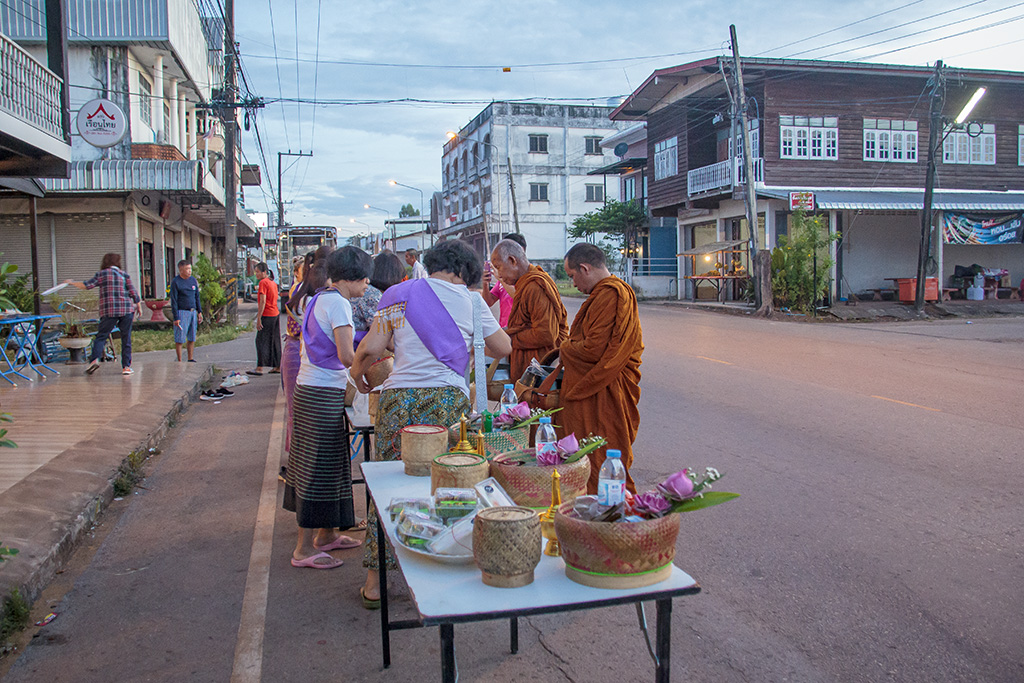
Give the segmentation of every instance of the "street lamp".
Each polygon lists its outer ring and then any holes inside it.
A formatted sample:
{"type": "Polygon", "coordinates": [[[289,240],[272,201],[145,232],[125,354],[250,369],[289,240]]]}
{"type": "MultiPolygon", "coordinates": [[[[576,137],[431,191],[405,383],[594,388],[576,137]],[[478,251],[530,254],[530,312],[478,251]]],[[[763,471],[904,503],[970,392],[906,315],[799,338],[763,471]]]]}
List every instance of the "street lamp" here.
{"type": "MultiPolygon", "coordinates": [[[[425,219],[424,212],[424,194],[422,190],[418,188],[404,184],[392,179],[388,182],[393,186],[399,186],[419,192],[421,201],[420,213],[421,221],[425,219]]],[[[431,236],[431,245],[433,245],[433,235],[429,229],[429,221],[426,223],[428,232],[431,236]]]]}
{"type": "MultiPolygon", "coordinates": [[[[396,250],[396,228],[395,223],[391,221],[390,211],[380,208],[372,206],[368,204],[364,204],[364,208],[383,212],[387,214],[387,222],[391,222],[392,242],[392,250],[396,250]]],[[[387,223],[385,223],[385,228],[387,227],[387,223]]]]}
{"type": "MultiPolygon", "coordinates": [[[[501,192],[500,174],[498,170],[499,166],[495,161],[494,173],[498,181],[497,191],[494,190],[495,182],[491,183],[492,194],[495,198],[498,223],[497,235],[499,240],[502,238],[502,219],[500,198],[501,192]]],[[[474,143],[482,144],[494,149],[495,153],[500,154],[499,148],[493,143],[482,140],[473,140],[474,143]]],[[[485,240],[486,258],[490,258],[490,253],[489,234],[485,225],[485,240]]],[[[449,140],[454,140],[458,137],[458,133],[449,130],[446,134],[449,140]]]]}

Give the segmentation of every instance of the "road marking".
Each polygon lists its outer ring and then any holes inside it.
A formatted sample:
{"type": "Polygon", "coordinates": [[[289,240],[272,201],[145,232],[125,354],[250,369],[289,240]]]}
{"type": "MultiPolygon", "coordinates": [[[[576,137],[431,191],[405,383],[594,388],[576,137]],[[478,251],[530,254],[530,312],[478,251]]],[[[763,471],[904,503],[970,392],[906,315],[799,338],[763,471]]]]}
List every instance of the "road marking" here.
{"type": "Polygon", "coordinates": [[[278,486],[278,476],[282,451],[285,405],[281,388],[278,384],[263,481],[255,525],[254,537],[247,574],[231,679],[231,683],[260,683],[261,677],[266,610],[268,599],[269,578],[278,486]]]}
{"type": "Polygon", "coordinates": [[[708,361],[726,365],[733,365],[733,363],[725,361],[704,356],[695,356],[696,358],[706,360],[708,361]]]}
{"type": "Polygon", "coordinates": [[[942,410],[940,409],[929,407],[885,397],[881,396],[873,395],[870,397],[874,398],[899,404],[911,407],[914,407],[930,411],[937,412],[942,412],[942,410]]]}

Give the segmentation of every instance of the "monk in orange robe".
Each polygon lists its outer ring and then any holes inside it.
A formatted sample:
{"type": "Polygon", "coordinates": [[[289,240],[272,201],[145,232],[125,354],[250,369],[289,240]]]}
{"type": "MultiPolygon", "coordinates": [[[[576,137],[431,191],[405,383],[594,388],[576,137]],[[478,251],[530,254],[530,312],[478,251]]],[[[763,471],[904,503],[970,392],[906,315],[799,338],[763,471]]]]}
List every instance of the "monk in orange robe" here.
{"type": "Polygon", "coordinates": [[[513,304],[505,330],[511,339],[510,374],[513,381],[518,380],[529,365],[532,358],[543,359],[545,355],[556,349],[568,337],[567,313],[553,279],[541,268],[531,265],[522,247],[514,240],[506,239],[499,242],[491,254],[491,261],[495,272],[502,282],[514,287],[513,304]]]}
{"type": "MultiPolygon", "coordinates": [[[[561,391],[563,410],[555,416],[566,434],[574,433],[579,440],[591,434],[603,436],[608,441],[607,448],[620,450],[627,473],[628,491],[637,492],[630,471],[633,460],[632,446],[639,427],[640,369],[643,346],[636,296],[630,286],[609,272],[603,251],[592,244],[580,243],[571,248],[565,258],[565,269],[575,286],[588,297],[574,318],[568,338],[560,347],[560,356],[564,369],[561,391]]],[[[587,489],[590,494],[596,494],[600,467],[605,459],[604,448],[590,454],[592,466],[587,489]]]]}

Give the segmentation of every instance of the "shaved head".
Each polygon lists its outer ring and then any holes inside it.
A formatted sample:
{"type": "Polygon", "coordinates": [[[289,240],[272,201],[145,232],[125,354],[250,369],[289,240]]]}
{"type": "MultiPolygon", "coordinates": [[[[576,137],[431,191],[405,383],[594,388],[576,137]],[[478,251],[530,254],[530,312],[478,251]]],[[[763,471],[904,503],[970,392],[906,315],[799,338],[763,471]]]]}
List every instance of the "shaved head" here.
{"type": "Polygon", "coordinates": [[[581,264],[587,264],[596,267],[606,267],[606,259],[603,251],[595,245],[587,243],[580,243],[575,245],[566,253],[565,258],[569,265],[575,269],[581,264]]]}
{"type": "Polygon", "coordinates": [[[494,256],[503,261],[513,258],[522,263],[529,264],[524,248],[519,244],[511,239],[506,238],[500,241],[495,247],[492,253],[494,256]]]}
{"type": "Polygon", "coordinates": [[[522,246],[512,239],[503,239],[495,247],[491,255],[492,266],[499,279],[504,283],[514,287],[519,278],[523,276],[530,268],[530,264],[522,246]]]}

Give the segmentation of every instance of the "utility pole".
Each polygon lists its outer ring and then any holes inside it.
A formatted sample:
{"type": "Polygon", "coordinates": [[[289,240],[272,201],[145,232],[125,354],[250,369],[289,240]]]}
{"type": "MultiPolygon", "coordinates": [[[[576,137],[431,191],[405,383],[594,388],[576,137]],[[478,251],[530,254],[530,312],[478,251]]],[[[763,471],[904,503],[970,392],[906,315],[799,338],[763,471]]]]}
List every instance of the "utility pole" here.
{"type": "Polygon", "coordinates": [[[234,105],[237,98],[235,35],[234,28],[234,0],[225,0],[224,5],[225,29],[224,72],[224,100],[231,105],[222,110],[222,115],[225,125],[225,245],[226,276],[234,278],[233,296],[229,296],[228,305],[228,316],[232,324],[237,323],[237,306],[239,278],[237,258],[237,207],[236,184],[236,128],[237,114],[234,105]]]}
{"type": "Polygon", "coordinates": [[[516,233],[520,235],[520,228],[518,216],[514,181],[510,157],[507,156],[507,168],[511,197],[512,208],[516,233]]]}
{"type": "Polygon", "coordinates": [[[926,175],[923,206],[921,217],[921,232],[915,296],[915,310],[923,313],[925,301],[926,269],[931,249],[933,191],[936,171],[935,157],[937,141],[941,140],[941,113],[944,94],[942,69],[944,63],[937,59],[931,82],[930,117],[926,175]]]}
{"type": "Polygon", "coordinates": [[[735,25],[730,25],[730,34],[736,84],[735,102],[732,109],[739,114],[746,181],[745,188],[745,200],[750,242],[750,251],[752,258],[752,274],[754,278],[755,303],[759,313],[770,313],[771,305],[770,299],[763,290],[763,276],[762,272],[765,259],[760,255],[757,236],[758,228],[754,169],[748,118],[746,114],[748,110],[735,25]]]}
{"type": "Polygon", "coordinates": [[[284,228],[284,207],[282,195],[282,156],[308,157],[312,157],[314,152],[310,151],[309,153],[295,152],[294,153],[289,150],[288,152],[278,152],[278,171],[277,175],[278,179],[277,194],[278,218],[278,231],[284,228]]]}

